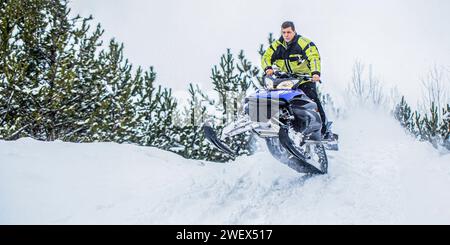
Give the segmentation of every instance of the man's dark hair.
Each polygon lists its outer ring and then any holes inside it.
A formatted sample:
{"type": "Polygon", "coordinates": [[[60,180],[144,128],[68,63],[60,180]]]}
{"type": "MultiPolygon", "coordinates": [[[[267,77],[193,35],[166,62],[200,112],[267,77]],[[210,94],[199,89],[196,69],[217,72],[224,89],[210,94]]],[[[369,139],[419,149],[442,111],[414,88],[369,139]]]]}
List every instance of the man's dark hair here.
{"type": "Polygon", "coordinates": [[[295,30],[295,26],[293,22],[291,21],[286,21],[281,25],[282,29],[285,29],[291,27],[294,32],[295,30]]]}

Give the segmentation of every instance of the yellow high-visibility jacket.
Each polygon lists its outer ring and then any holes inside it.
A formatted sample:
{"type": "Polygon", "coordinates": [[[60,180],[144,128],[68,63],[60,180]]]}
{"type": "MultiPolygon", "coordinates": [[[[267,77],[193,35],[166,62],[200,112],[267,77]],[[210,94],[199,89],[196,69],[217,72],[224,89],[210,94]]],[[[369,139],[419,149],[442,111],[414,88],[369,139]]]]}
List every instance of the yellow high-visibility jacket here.
{"type": "Polygon", "coordinates": [[[288,45],[281,36],[279,40],[274,41],[266,51],[262,58],[262,68],[264,71],[275,65],[282,71],[294,74],[307,74],[312,75],[316,74],[320,75],[321,67],[321,62],[320,55],[316,46],[311,40],[297,34],[291,42],[288,45]]]}

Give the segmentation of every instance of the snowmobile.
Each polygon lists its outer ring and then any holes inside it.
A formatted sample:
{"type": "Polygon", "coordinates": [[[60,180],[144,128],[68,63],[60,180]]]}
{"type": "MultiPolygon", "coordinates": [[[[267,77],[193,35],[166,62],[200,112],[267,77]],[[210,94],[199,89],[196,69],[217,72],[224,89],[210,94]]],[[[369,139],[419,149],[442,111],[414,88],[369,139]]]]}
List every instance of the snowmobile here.
{"type": "Polygon", "coordinates": [[[312,80],[310,75],[295,75],[277,71],[271,76],[263,76],[264,85],[244,99],[244,113],[235,121],[225,126],[219,139],[211,121],[204,122],[203,128],[206,139],[221,151],[232,156],[237,156],[235,152],[223,142],[228,138],[249,131],[264,139],[269,150],[274,158],[300,173],[311,174],[326,174],[328,169],[328,161],[326,150],[338,151],[338,135],[331,133],[331,122],[327,122],[327,133],[333,135],[326,139],[322,138],[321,130],[322,126],[321,116],[318,112],[316,103],[309,98],[299,88],[300,83],[312,80]]]}

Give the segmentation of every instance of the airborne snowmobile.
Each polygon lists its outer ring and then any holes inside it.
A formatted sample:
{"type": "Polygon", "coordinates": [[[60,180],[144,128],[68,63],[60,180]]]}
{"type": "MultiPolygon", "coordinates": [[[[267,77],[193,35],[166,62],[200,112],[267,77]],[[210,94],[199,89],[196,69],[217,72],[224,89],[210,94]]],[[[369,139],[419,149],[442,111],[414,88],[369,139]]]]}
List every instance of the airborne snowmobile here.
{"type": "Polygon", "coordinates": [[[204,122],[203,129],[206,137],[213,145],[226,154],[235,155],[236,153],[227,146],[223,141],[227,138],[246,132],[251,131],[265,140],[270,153],[278,160],[300,173],[313,174],[327,174],[328,162],[326,150],[338,150],[338,135],[331,133],[331,122],[327,122],[327,130],[333,137],[324,140],[321,133],[322,122],[315,103],[298,88],[301,83],[312,79],[309,75],[295,75],[276,71],[273,76],[263,76],[265,86],[245,98],[244,113],[235,121],[224,127],[219,140],[211,122],[204,122]]]}

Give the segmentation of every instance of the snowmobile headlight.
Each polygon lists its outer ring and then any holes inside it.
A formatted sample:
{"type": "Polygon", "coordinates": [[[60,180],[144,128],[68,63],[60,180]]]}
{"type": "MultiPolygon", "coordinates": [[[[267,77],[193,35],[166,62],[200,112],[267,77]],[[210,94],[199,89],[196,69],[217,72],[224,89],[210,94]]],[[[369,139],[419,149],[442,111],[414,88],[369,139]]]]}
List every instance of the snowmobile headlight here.
{"type": "Polygon", "coordinates": [[[291,80],[287,80],[289,81],[284,81],[280,83],[277,87],[277,89],[292,89],[293,85],[294,87],[294,82],[291,80]]]}

